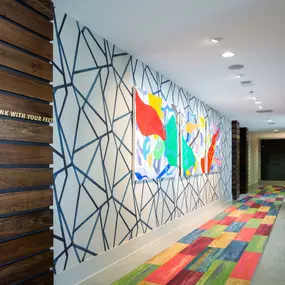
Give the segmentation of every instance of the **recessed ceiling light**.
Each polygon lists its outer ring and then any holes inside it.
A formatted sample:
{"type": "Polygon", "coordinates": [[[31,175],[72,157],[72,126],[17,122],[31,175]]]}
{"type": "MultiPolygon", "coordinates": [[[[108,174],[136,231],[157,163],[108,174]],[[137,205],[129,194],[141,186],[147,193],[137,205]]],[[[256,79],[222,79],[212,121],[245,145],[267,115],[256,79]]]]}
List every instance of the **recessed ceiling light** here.
{"type": "Polygon", "coordinates": [[[276,132],[276,133],[280,131],[277,129],[275,129],[274,132],[276,132]]]}
{"type": "Polygon", "coordinates": [[[268,122],[273,122],[273,120],[269,118],[268,117],[268,122]]]}
{"type": "Polygon", "coordinates": [[[238,74],[237,73],[236,78],[240,78],[244,76],[244,74],[238,74]]]}
{"type": "Polygon", "coordinates": [[[223,56],[221,57],[228,58],[235,56],[235,53],[233,52],[227,51],[229,52],[225,52],[221,55],[223,56]]]}
{"type": "Polygon", "coordinates": [[[259,105],[259,109],[262,109],[264,107],[260,106],[259,105]]]}
{"type": "Polygon", "coordinates": [[[260,101],[257,101],[253,103],[257,104],[262,104],[262,102],[260,101]]]}
{"type": "Polygon", "coordinates": [[[214,44],[219,43],[220,43],[221,39],[222,41],[221,37],[215,37],[217,38],[213,38],[209,41],[212,43],[216,43],[214,44]]]}
{"type": "Polygon", "coordinates": [[[255,97],[251,97],[252,100],[257,100],[257,98],[255,97]]]}

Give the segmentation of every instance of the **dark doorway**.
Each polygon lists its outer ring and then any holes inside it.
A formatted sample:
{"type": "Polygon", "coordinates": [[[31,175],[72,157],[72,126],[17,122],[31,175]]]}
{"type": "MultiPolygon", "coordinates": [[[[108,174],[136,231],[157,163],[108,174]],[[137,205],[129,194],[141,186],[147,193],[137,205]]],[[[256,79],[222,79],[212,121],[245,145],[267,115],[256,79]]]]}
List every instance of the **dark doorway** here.
{"type": "Polygon", "coordinates": [[[280,181],[285,181],[285,139],[277,139],[273,140],[261,140],[261,180],[280,181]]]}

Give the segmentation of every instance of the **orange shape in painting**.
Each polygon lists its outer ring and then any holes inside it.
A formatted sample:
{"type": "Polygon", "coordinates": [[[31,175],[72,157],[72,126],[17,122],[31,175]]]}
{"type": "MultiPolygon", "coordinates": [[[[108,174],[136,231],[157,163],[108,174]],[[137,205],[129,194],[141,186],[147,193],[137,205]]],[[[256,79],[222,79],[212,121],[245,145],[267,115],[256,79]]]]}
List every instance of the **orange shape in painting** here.
{"type": "Polygon", "coordinates": [[[194,133],[192,132],[199,128],[199,125],[198,124],[194,124],[190,122],[189,121],[186,125],[186,132],[192,134],[190,133],[194,133]]]}

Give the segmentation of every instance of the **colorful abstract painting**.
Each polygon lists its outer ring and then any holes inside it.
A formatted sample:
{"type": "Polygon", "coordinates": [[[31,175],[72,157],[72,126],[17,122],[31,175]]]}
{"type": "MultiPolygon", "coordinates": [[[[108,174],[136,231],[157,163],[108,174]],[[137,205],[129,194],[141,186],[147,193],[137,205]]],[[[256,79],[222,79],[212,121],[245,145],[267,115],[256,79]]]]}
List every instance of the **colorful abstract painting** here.
{"type": "Polygon", "coordinates": [[[207,139],[207,149],[206,156],[203,160],[204,163],[207,163],[207,169],[204,173],[208,172],[209,173],[219,172],[221,170],[222,164],[222,132],[220,128],[215,125],[215,124],[211,123],[209,126],[208,130],[207,139]]]}
{"type": "Polygon", "coordinates": [[[206,123],[204,117],[198,117],[194,114],[190,112],[186,112],[185,114],[182,114],[181,119],[181,165],[182,175],[186,176],[190,176],[194,174],[200,174],[205,173],[206,166],[204,160],[202,160],[205,156],[206,146],[205,148],[206,138],[206,123]]]}
{"type": "Polygon", "coordinates": [[[226,209],[214,218],[193,231],[165,250],[114,283],[114,285],[186,285],[249,285],[252,280],[260,259],[263,253],[276,219],[285,197],[285,187],[271,186],[261,188],[254,193],[243,198],[233,205],[226,209]]]}
{"type": "Polygon", "coordinates": [[[134,88],[135,111],[134,136],[134,179],[137,180],[157,179],[169,177],[173,177],[177,175],[178,167],[179,140],[178,139],[179,135],[177,121],[177,116],[178,112],[176,106],[169,104],[166,100],[138,88],[134,88]]]}

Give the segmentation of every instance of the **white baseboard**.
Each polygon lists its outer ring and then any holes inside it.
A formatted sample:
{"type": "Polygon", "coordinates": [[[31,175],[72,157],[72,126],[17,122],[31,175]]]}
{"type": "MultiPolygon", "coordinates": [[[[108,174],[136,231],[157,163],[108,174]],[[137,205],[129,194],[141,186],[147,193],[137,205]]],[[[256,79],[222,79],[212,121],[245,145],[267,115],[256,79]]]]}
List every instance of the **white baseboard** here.
{"type": "Polygon", "coordinates": [[[231,197],[227,197],[209,204],[198,210],[191,212],[186,215],[168,223],[152,231],[138,237],[110,250],[88,260],[80,264],[74,266],[60,273],[55,275],[55,285],[60,285],[65,284],[72,285],[76,284],[93,285],[105,285],[110,284],[126,274],[135,268],[171,245],[181,238],[225,209],[232,201],[231,197]]]}

